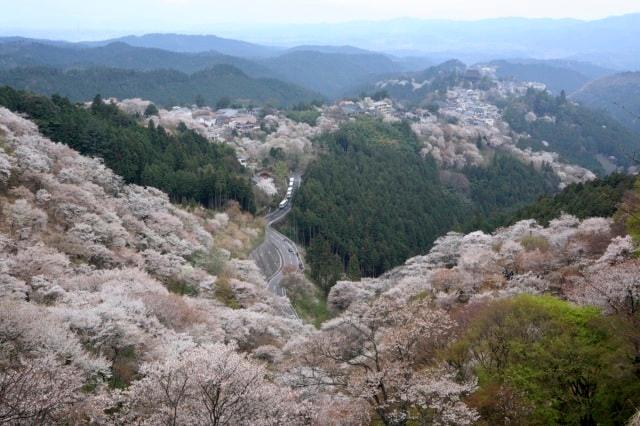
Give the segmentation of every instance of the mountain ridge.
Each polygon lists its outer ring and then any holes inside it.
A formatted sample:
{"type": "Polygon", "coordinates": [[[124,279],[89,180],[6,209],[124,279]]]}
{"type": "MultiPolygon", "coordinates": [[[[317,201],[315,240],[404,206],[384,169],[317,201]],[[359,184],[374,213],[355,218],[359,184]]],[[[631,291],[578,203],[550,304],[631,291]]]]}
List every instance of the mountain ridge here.
{"type": "Polygon", "coordinates": [[[199,95],[205,104],[214,105],[222,98],[265,104],[288,106],[302,102],[308,102],[321,98],[321,95],[292,84],[273,79],[250,77],[232,65],[221,64],[190,74],[174,70],[160,70],[142,71],[100,67],[64,70],[47,67],[34,67],[0,70],[0,84],[5,84],[19,89],[28,90],[47,95],[60,94],[78,102],[89,100],[98,94],[108,97],[124,98],[143,97],[161,105],[193,104],[199,95]]]}

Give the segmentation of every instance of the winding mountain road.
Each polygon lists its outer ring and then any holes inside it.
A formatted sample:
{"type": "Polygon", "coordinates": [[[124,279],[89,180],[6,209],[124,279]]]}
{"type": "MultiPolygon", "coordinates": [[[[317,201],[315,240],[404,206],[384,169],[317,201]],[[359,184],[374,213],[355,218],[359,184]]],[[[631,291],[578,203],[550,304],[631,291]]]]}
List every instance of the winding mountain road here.
{"type": "MultiPolygon", "coordinates": [[[[299,255],[296,245],[288,238],[274,229],[272,225],[285,218],[291,209],[291,201],[286,208],[271,212],[265,216],[267,223],[265,233],[265,238],[262,244],[255,248],[251,255],[263,272],[267,278],[268,285],[268,289],[276,295],[286,297],[286,290],[281,286],[285,271],[290,270],[304,270],[303,260],[299,255]]],[[[290,302],[286,313],[291,317],[299,318],[290,302]]],[[[301,179],[300,175],[294,175],[294,189],[299,188],[301,179]]]]}

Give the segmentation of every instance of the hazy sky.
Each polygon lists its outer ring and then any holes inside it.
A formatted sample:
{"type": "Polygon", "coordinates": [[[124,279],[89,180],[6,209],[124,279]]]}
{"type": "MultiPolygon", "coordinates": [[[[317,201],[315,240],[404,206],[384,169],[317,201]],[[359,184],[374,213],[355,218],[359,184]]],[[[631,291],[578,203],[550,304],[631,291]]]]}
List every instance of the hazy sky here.
{"type": "Polygon", "coordinates": [[[381,20],[399,17],[438,18],[470,20],[508,16],[595,19],[613,15],[640,12],[640,0],[0,0],[0,33],[42,36],[58,35],[73,38],[101,37],[106,34],[141,33],[148,31],[214,33],[235,24],[243,26],[252,23],[286,24],[295,23],[341,22],[356,20],[381,20]]]}

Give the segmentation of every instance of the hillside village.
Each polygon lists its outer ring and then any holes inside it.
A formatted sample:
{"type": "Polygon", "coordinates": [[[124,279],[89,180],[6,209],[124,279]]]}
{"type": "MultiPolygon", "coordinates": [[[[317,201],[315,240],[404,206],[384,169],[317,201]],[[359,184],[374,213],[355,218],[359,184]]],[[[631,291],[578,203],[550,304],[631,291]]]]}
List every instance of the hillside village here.
{"type": "MultiPolygon", "coordinates": [[[[225,143],[235,148],[239,162],[254,172],[254,183],[270,198],[285,188],[283,178],[287,171],[275,172],[274,168],[278,162],[290,169],[303,169],[308,162],[317,155],[311,142],[317,135],[337,130],[342,123],[366,117],[392,122],[408,121],[424,145],[422,152],[433,157],[445,167],[461,168],[468,164],[481,165],[485,163],[486,150],[507,152],[537,167],[549,165],[560,179],[560,189],[575,182],[584,182],[595,178],[595,174],[581,167],[565,163],[552,151],[537,151],[517,147],[517,141],[524,136],[513,132],[502,118],[501,112],[494,100],[524,95],[528,90],[545,91],[545,84],[496,79],[494,68],[484,66],[476,73],[492,83],[487,89],[470,88],[467,81],[448,89],[436,112],[420,106],[407,106],[402,102],[386,98],[375,100],[369,97],[340,100],[332,104],[309,108],[318,116],[313,123],[297,122],[288,117],[286,112],[271,108],[225,108],[216,110],[209,107],[174,107],[170,110],[160,109],[157,114],[145,119],[169,129],[175,129],[181,123],[203,135],[214,143],[225,143]],[[482,140],[481,145],[469,143],[474,139],[482,140]],[[283,157],[273,158],[273,153],[281,152],[283,157]]],[[[140,99],[113,100],[123,111],[143,117],[146,109],[151,103],[140,99]]],[[[532,113],[527,115],[527,120],[538,119],[532,113]]],[[[474,74],[470,81],[478,81],[478,77],[474,74]]],[[[416,84],[416,91],[424,84],[416,84]]],[[[393,84],[404,84],[401,80],[393,84]]]]}

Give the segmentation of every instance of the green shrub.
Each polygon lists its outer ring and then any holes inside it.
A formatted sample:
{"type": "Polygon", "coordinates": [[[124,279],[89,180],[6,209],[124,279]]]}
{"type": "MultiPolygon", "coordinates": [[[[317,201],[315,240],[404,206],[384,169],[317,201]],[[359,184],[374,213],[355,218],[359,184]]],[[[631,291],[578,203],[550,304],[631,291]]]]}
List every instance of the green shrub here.
{"type": "Polygon", "coordinates": [[[462,372],[470,367],[479,379],[479,387],[470,400],[490,424],[503,422],[505,417],[527,419],[528,424],[623,424],[640,402],[640,386],[628,347],[612,317],[603,317],[597,309],[592,307],[579,307],[550,296],[524,295],[490,303],[470,318],[469,327],[462,336],[448,351],[449,362],[460,367],[462,372]]]}

